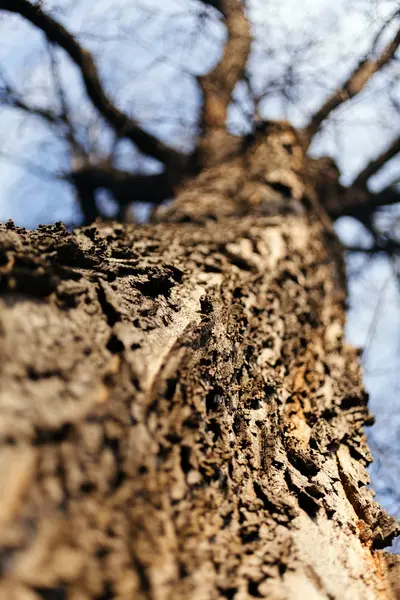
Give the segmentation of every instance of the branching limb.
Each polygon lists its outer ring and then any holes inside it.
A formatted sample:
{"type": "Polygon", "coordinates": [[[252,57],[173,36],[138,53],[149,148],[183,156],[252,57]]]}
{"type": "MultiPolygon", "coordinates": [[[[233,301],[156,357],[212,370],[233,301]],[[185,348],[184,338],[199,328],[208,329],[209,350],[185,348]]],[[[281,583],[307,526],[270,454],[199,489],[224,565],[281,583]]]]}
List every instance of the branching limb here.
{"type": "Polygon", "coordinates": [[[61,119],[64,125],[66,139],[70,145],[73,156],[86,157],[86,153],[84,147],[79,142],[75,133],[75,130],[73,122],[70,116],[70,113],[66,96],[60,75],[59,68],[53,45],[49,43],[49,50],[51,69],[54,87],[59,103],[61,111],[60,114],[61,119]]]}
{"type": "Polygon", "coordinates": [[[86,225],[93,223],[97,217],[101,216],[100,212],[96,204],[95,189],[90,185],[83,181],[75,181],[74,186],[76,193],[77,200],[80,206],[82,212],[83,218],[83,224],[86,225]]]}
{"type": "Polygon", "coordinates": [[[33,161],[28,158],[20,156],[16,156],[10,153],[0,149],[0,158],[3,158],[20,167],[29,173],[40,179],[48,181],[64,180],[65,178],[63,174],[52,171],[47,169],[41,165],[33,161]]]}
{"type": "Polygon", "coordinates": [[[376,193],[371,192],[365,188],[360,188],[353,186],[348,188],[338,185],[334,193],[335,201],[323,206],[332,219],[336,219],[342,216],[351,216],[358,219],[364,223],[368,222],[375,211],[379,208],[396,204],[400,204],[400,191],[394,186],[389,186],[376,193]]]}
{"type": "Polygon", "coordinates": [[[400,249],[400,244],[398,241],[390,239],[379,243],[375,243],[369,247],[365,247],[357,245],[353,245],[345,246],[345,250],[348,252],[368,254],[371,255],[379,253],[384,253],[390,256],[392,256],[399,253],[400,249]]]}
{"type": "Polygon", "coordinates": [[[94,166],[88,166],[77,171],[66,175],[64,179],[77,186],[92,190],[105,189],[109,191],[119,205],[124,205],[136,202],[148,202],[154,204],[159,204],[168,198],[172,196],[173,192],[168,175],[164,172],[152,175],[134,174],[121,170],[113,166],[102,164],[94,166]]]}
{"type": "Polygon", "coordinates": [[[400,136],[395,138],[391,144],[387,147],[385,151],[380,154],[377,158],[369,162],[367,165],[360,173],[354,181],[352,185],[360,187],[366,185],[369,178],[376,174],[386,163],[400,152],[400,136]]]}
{"type": "Polygon", "coordinates": [[[370,57],[376,46],[377,40],[375,39],[370,52],[368,56],[362,59],[341,87],[335,91],[317,111],[312,116],[308,125],[305,130],[308,146],[323,122],[335,108],[352,98],[361,92],[374,74],[380,70],[392,60],[400,44],[400,28],[397,32],[375,60],[370,57]]]}
{"type": "Polygon", "coordinates": [[[204,76],[199,78],[199,83],[202,90],[204,101],[202,120],[203,135],[207,135],[207,130],[217,127],[224,128],[226,124],[227,112],[234,87],[244,74],[250,50],[251,41],[250,26],[242,4],[240,0],[221,0],[219,6],[225,20],[228,33],[228,37],[221,60],[211,72],[204,76]]]}
{"type": "Polygon", "coordinates": [[[93,222],[98,216],[102,216],[96,202],[96,194],[98,190],[103,189],[108,190],[117,204],[119,219],[123,221],[129,206],[136,202],[147,202],[155,205],[160,204],[172,195],[173,191],[170,185],[170,179],[166,172],[151,175],[133,174],[116,168],[111,165],[101,164],[94,166],[88,166],[64,177],[75,187],[84,218],[86,224],[93,222]]]}
{"type": "Polygon", "coordinates": [[[353,216],[367,226],[371,221],[373,215],[379,208],[396,204],[400,204],[400,189],[396,181],[378,192],[373,192],[365,185],[354,184],[347,187],[340,183],[340,172],[334,160],[329,157],[308,158],[308,175],[313,183],[317,188],[318,194],[322,205],[327,214],[334,220],[342,216],[353,216]]]}
{"type": "Polygon", "coordinates": [[[323,173],[322,189],[320,189],[321,199],[326,211],[333,220],[343,216],[353,216],[367,226],[372,223],[372,217],[379,208],[396,204],[400,204],[400,189],[397,180],[378,192],[373,192],[367,187],[368,180],[380,170],[386,163],[400,152],[400,137],[398,137],[378,156],[367,164],[350,186],[346,187],[339,183],[339,172],[336,166],[329,168],[331,159],[325,157],[318,159],[310,159],[312,164],[318,165],[317,173],[323,173]]]}
{"type": "Polygon", "coordinates": [[[60,124],[63,117],[50,109],[46,109],[27,104],[19,93],[6,78],[5,75],[1,72],[0,95],[0,105],[9,106],[17,109],[29,114],[39,117],[52,126],[56,126],[60,124]]]}
{"type": "MultiPolygon", "coordinates": [[[[74,126],[70,117],[61,83],[56,72],[56,65],[52,58],[52,73],[54,80],[56,91],[61,107],[61,112],[50,108],[37,107],[31,104],[27,103],[19,91],[11,84],[2,72],[1,77],[2,83],[0,87],[0,105],[9,106],[25,113],[39,118],[47,124],[59,139],[68,143],[70,148],[72,164],[78,163],[80,165],[90,162],[89,155],[75,134],[74,126]]],[[[24,158],[20,162],[14,157],[10,158],[15,162],[19,162],[27,171],[32,172],[32,168],[28,164],[24,158]]],[[[35,169],[35,175],[39,169],[35,169]]]]}
{"type": "Polygon", "coordinates": [[[79,69],[88,95],[93,104],[104,118],[120,137],[125,137],[131,140],[142,152],[155,158],[168,165],[182,160],[182,155],[168,146],[140,127],[138,123],[115,106],[104,90],[94,61],[90,53],[80,45],[73,35],[60,23],[44,12],[38,4],[34,5],[27,0],[0,0],[0,9],[19,14],[41,30],[46,36],[49,41],[64,49],[79,69]]]}
{"type": "Polygon", "coordinates": [[[95,165],[84,164],[69,172],[54,172],[47,169],[29,159],[15,156],[0,150],[0,156],[12,162],[38,178],[48,181],[54,181],[67,182],[73,186],[84,216],[85,224],[91,223],[101,214],[96,203],[96,193],[101,189],[109,191],[121,211],[130,205],[137,202],[147,202],[157,206],[167,199],[172,197],[174,193],[168,173],[164,172],[157,174],[136,174],[119,169],[108,163],[99,163],[95,165]]]}
{"type": "Polygon", "coordinates": [[[215,133],[225,135],[228,109],[235,85],[243,78],[250,51],[252,40],[249,21],[245,13],[243,2],[239,0],[220,0],[216,2],[204,2],[217,8],[223,15],[227,29],[228,36],[221,59],[212,71],[206,75],[198,78],[203,97],[203,105],[200,123],[201,129],[200,143],[204,154],[212,151],[215,139],[215,133]]]}

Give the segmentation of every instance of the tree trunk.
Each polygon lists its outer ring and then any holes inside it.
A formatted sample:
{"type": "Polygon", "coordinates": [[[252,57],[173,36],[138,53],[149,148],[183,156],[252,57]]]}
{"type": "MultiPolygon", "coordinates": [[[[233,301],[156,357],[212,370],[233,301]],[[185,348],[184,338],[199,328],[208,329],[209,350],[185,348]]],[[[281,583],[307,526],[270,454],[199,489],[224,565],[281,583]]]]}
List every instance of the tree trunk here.
{"type": "Polygon", "coordinates": [[[164,222],[140,227],[101,223],[69,234],[60,223],[28,232],[9,223],[1,227],[0,333],[1,337],[0,464],[3,493],[0,501],[1,599],[136,600],[290,599],[329,600],[392,598],[382,549],[396,533],[396,523],[374,502],[365,466],[371,461],[362,427],[371,422],[355,350],[344,343],[345,289],[340,248],[320,212],[303,210],[299,197],[313,196],[291,166],[253,146],[252,152],[200,174],[160,216],[164,222]]]}

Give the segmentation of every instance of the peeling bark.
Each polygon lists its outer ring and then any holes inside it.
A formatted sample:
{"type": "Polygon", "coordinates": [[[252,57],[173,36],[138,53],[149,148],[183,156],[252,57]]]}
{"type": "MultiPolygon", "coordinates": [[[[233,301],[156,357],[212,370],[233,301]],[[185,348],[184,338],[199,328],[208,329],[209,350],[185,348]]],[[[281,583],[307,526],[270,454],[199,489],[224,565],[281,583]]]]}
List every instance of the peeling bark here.
{"type": "Polygon", "coordinates": [[[395,598],[388,582],[393,571],[381,551],[397,532],[396,523],[375,503],[365,468],[370,461],[363,425],[372,423],[355,350],[343,342],[346,296],[341,250],[323,214],[313,209],[315,198],[301,176],[304,161],[292,130],[277,127],[234,159],[204,172],[186,185],[174,205],[158,212],[159,223],[140,227],[98,223],[69,234],[60,223],[29,232],[8,222],[0,228],[0,334],[1,338],[0,465],[4,493],[0,502],[1,598],[26,599],[226,599],[242,600],[250,598],[334,600],[395,598]]]}

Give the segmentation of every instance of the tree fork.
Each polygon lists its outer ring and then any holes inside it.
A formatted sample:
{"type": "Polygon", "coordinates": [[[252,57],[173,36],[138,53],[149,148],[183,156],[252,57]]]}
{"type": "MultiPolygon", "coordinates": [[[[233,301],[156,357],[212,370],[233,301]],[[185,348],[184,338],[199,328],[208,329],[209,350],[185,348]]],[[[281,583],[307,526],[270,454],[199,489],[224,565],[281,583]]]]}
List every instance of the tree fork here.
{"type": "Polygon", "coordinates": [[[0,502],[0,535],[2,572],[0,598],[36,600],[43,598],[144,600],[252,598],[329,600],[395,598],[388,576],[396,570],[381,551],[397,532],[396,523],[374,501],[365,467],[370,461],[363,425],[372,423],[355,350],[344,342],[345,290],[341,249],[320,214],[304,207],[304,198],[313,194],[301,178],[303,158],[293,129],[278,125],[229,162],[209,169],[187,184],[173,205],[159,210],[159,223],[140,227],[101,223],[68,233],[61,223],[29,232],[9,222],[0,228],[0,333],[1,337],[0,464],[3,493],[0,502]]]}

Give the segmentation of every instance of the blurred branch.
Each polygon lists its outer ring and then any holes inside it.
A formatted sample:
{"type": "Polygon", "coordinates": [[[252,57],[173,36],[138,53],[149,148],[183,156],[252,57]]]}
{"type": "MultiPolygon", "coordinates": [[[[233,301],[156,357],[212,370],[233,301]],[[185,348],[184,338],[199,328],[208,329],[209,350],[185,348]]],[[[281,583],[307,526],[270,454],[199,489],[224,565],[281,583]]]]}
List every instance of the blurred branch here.
{"type": "Polygon", "coordinates": [[[76,194],[76,198],[78,202],[82,212],[83,216],[83,224],[86,225],[93,223],[97,218],[102,216],[97,206],[96,202],[95,189],[90,184],[86,186],[86,182],[82,181],[74,181],[74,186],[76,194]]]}
{"type": "Polygon", "coordinates": [[[12,94],[13,93],[7,94],[11,91],[6,89],[7,95],[3,93],[5,92],[4,88],[0,92],[0,104],[12,107],[23,111],[29,114],[40,117],[52,125],[59,125],[61,121],[61,116],[56,114],[49,110],[38,107],[28,105],[24,100],[12,94]]]}
{"type": "Polygon", "coordinates": [[[385,164],[388,161],[398,154],[400,151],[400,136],[395,138],[391,144],[387,148],[387,149],[378,156],[374,160],[370,161],[364,169],[360,173],[354,181],[352,185],[361,187],[366,185],[369,178],[376,174],[385,164]]]}
{"type": "Polygon", "coordinates": [[[157,174],[148,175],[131,173],[117,168],[109,164],[102,163],[95,166],[87,166],[76,171],[65,175],[65,179],[78,187],[95,190],[100,189],[106,189],[110,191],[118,204],[129,204],[135,202],[148,202],[154,204],[160,204],[173,194],[168,175],[164,172],[157,174]]]}
{"type": "Polygon", "coordinates": [[[380,243],[376,243],[369,247],[354,245],[349,246],[347,245],[343,248],[348,252],[370,254],[376,254],[380,252],[391,256],[391,255],[395,254],[400,251],[400,243],[395,240],[385,240],[380,243]]]}
{"type": "Polygon", "coordinates": [[[48,170],[31,160],[25,157],[17,156],[2,150],[0,150],[0,156],[11,162],[19,166],[28,172],[43,180],[49,180],[53,181],[58,180],[63,180],[65,175],[48,170]]]}
{"type": "Polygon", "coordinates": [[[77,140],[69,113],[66,99],[56,64],[53,57],[52,64],[52,73],[57,94],[61,108],[60,113],[54,110],[38,108],[30,105],[21,98],[19,94],[6,79],[2,73],[3,84],[0,90],[0,103],[16,108],[45,120],[55,130],[57,135],[70,143],[72,170],[68,172],[51,172],[27,158],[15,156],[5,152],[0,153],[5,158],[20,166],[28,172],[44,180],[56,180],[68,182],[74,187],[76,195],[84,216],[85,223],[90,223],[102,214],[96,203],[96,194],[99,189],[105,189],[109,191],[120,208],[126,207],[135,202],[150,202],[158,205],[173,194],[170,176],[165,172],[154,175],[135,174],[116,168],[112,163],[112,156],[119,139],[116,135],[110,157],[105,160],[95,151],[87,151],[77,140]]]}
{"type": "Polygon", "coordinates": [[[85,156],[86,152],[82,146],[78,141],[76,137],[72,120],[70,117],[70,113],[58,66],[53,46],[49,43],[49,50],[51,69],[55,91],[58,98],[61,109],[60,118],[65,125],[66,133],[66,138],[70,145],[73,153],[79,156],[85,156]]]}
{"type": "MultiPolygon", "coordinates": [[[[382,31],[377,35],[367,56],[361,60],[340,88],[338,88],[312,116],[308,125],[305,129],[308,147],[319,129],[322,123],[330,114],[335,109],[340,105],[352,98],[361,92],[374,74],[384,67],[388,63],[392,60],[400,44],[400,28],[394,37],[384,48],[381,53],[375,60],[370,57],[375,48],[382,31]]],[[[399,14],[398,9],[390,21],[399,14]]],[[[388,23],[383,26],[386,27],[388,23]]]]}
{"type": "Polygon", "coordinates": [[[0,73],[0,79],[2,82],[0,85],[0,104],[21,110],[25,112],[39,117],[45,120],[49,124],[53,126],[55,125],[59,125],[62,120],[62,116],[49,109],[45,109],[27,104],[16,89],[12,86],[10,82],[6,80],[4,73],[0,73]]]}
{"type": "Polygon", "coordinates": [[[96,194],[99,189],[109,190],[118,206],[119,219],[123,221],[126,210],[133,202],[147,202],[153,205],[160,204],[168,198],[172,196],[173,192],[168,175],[164,172],[152,175],[134,174],[116,168],[110,164],[101,163],[95,166],[87,166],[65,175],[65,180],[69,182],[74,186],[77,193],[77,198],[82,210],[85,224],[90,224],[99,216],[103,216],[96,202],[96,194]]]}
{"type": "Polygon", "coordinates": [[[101,83],[96,66],[91,54],[81,46],[72,34],[60,23],[44,12],[38,4],[34,5],[27,0],[0,0],[0,9],[19,14],[43,31],[49,41],[54,43],[64,49],[79,69],[88,95],[94,105],[104,118],[117,133],[121,137],[126,137],[136,144],[141,151],[169,165],[174,161],[178,163],[182,160],[182,155],[162,142],[156,137],[142,129],[137,122],[118,109],[106,94],[101,83]]]}
{"type": "Polygon", "coordinates": [[[201,146],[204,154],[209,153],[214,143],[214,132],[226,133],[227,112],[235,85],[243,78],[249,55],[252,40],[249,21],[245,14],[244,6],[241,0],[232,0],[206,1],[202,2],[213,6],[221,12],[224,18],[228,34],[222,57],[218,64],[207,75],[198,77],[198,81],[203,97],[203,104],[200,122],[201,130],[201,146]]]}
{"type": "MultiPolygon", "coordinates": [[[[334,220],[344,216],[350,216],[358,219],[368,228],[372,228],[372,217],[379,208],[400,204],[400,190],[396,181],[377,192],[370,191],[366,185],[359,183],[357,178],[355,183],[347,187],[340,183],[340,171],[335,161],[329,155],[316,158],[307,157],[306,167],[308,176],[316,187],[323,207],[327,214],[334,220]]],[[[385,161],[389,153],[389,148],[385,153],[385,161]]],[[[372,235],[375,236],[375,232],[371,230],[372,235]]],[[[394,149],[394,143],[390,148],[394,149]]]]}
{"type": "MultiPolygon", "coordinates": [[[[4,73],[0,73],[0,78],[3,82],[0,88],[0,105],[9,106],[30,115],[36,116],[48,124],[59,139],[67,141],[70,147],[72,163],[76,162],[81,163],[89,162],[90,158],[83,146],[79,143],[75,134],[73,126],[66,108],[65,99],[62,103],[62,112],[58,112],[49,108],[43,108],[34,106],[27,103],[16,89],[6,79],[4,73]]],[[[25,158],[20,163],[22,167],[29,172],[34,172],[30,165],[29,167],[25,158]]],[[[35,174],[39,174],[39,169],[35,168],[35,174]]],[[[58,93],[62,93],[57,83],[58,93]]],[[[16,158],[12,157],[13,162],[17,162],[16,158]]],[[[54,65],[52,65],[52,72],[54,69],[54,65]]]]}
{"type": "Polygon", "coordinates": [[[69,182],[74,188],[85,219],[86,224],[93,222],[101,214],[96,203],[96,194],[98,190],[104,189],[109,191],[120,208],[126,207],[134,202],[147,202],[155,205],[159,205],[174,194],[169,175],[165,172],[149,175],[132,173],[116,168],[108,161],[99,162],[95,166],[84,162],[75,169],[69,172],[53,172],[44,168],[27,158],[12,155],[0,150],[0,156],[18,165],[30,173],[44,180],[69,182]]]}
{"type": "Polygon", "coordinates": [[[200,0],[202,3],[213,7],[214,8],[222,12],[224,0],[200,0]]]}
{"type": "Polygon", "coordinates": [[[390,277],[387,277],[380,289],[370,324],[368,328],[366,340],[363,349],[361,358],[363,367],[367,365],[373,341],[376,339],[376,335],[378,328],[380,318],[382,314],[381,309],[384,302],[390,281],[390,277]]]}
{"type": "Polygon", "coordinates": [[[358,219],[364,223],[367,221],[378,208],[396,204],[400,204],[400,193],[395,186],[389,186],[376,193],[371,192],[366,189],[359,188],[353,185],[348,188],[341,186],[337,190],[335,203],[325,207],[330,216],[334,219],[344,216],[351,216],[358,219]]]}

